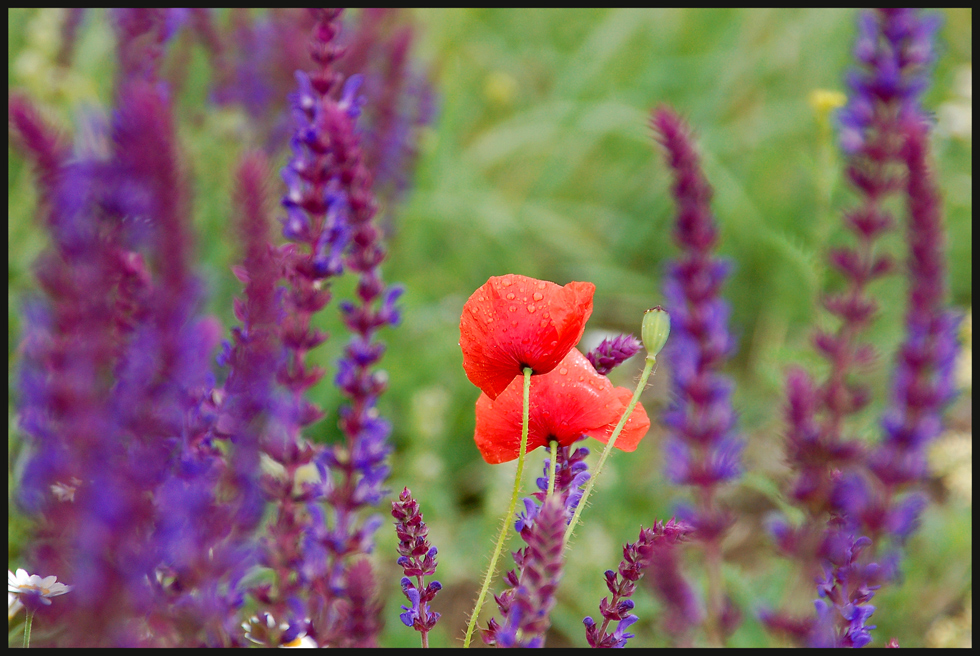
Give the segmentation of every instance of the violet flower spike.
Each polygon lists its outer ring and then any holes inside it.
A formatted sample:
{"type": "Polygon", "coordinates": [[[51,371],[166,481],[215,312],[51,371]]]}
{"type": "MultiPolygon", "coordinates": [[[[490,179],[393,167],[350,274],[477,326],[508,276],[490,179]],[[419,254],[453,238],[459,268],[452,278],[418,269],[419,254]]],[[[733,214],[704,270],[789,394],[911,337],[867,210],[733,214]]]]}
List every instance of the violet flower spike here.
{"type": "MultiPolygon", "coordinates": [[[[862,452],[855,440],[844,439],[844,420],[870,403],[871,389],[857,377],[873,366],[879,357],[873,345],[859,338],[876,318],[878,305],[867,289],[871,283],[895,271],[892,256],[879,253],[878,240],[893,227],[894,220],[883,201],[901,191],[903,183],[895,165],[901,162],[902,122],[922,117],[918,107],[932,55],[931,37],[936,27],[935,20],[910,9],[884,10],[862,13],[854,56],[861,67],[848,78],[852,93],[847,107],[840,112],[841,140],[848,157],[847,179],[859,194],[860,203],[845,214],[844,223],[853,236],[854,245],[835,248],[829,255],[830,263],[847,280],[847,286],[842,292],[826,296],[823,306],[842,321],[836,333],[818,332],[814,337],[814,346],[830,365],[831,375],[818,385],[800,370],[792,372],[787,387],[790,391],[788,413],[790,439],[789,456],[798,474],[791,495],[809,508],[828,508],[831,492],[828,471],[846,469],[859,460],[862,452]]],[[[822,532],[826,517],[816,517],[812,529],[822,532]]]]}
{"type": "Polygon", "coordinates": [[[836,248],[830,254],[830,263],[847,279],[847,289],[824,299],[825,308],[842,321],[836,333],[818,332],[813,339],[817,349],[830,363],[831,376],[814,390],[816,397],[811,413],[820,413],[813,432],[800,431],[798,422],[812,421],[799,412],[806,400],[799,395],[790,398],[791,407],[796,402],[791,432],[799,436],[795,453],[790,452],[799,473],[792,495],[811,507],[826,506],[830,494],[827,471],[846,468],[860,456],[860,449],[843,435],[844,420],[867,405],[871,397],[870,389],[855,376],[868,370],[878,359],[873,345],[858,340],[877,315],[877,301],[869,294],[867,285],[891,273],[895,267],[889,254],[876,254],[878,239],[892,228],[894,220],[882,202],[902,189],[902,179],[895,171],[895,164],[901,161],[901,125],[904,120],[922,116],[917,107],[932,57],[931,36],[937,26],[932,18],[921,18],[914,9],[868,11],[861,15],[855,56],[861,67],[848,78],[852,91],[848,106],[840,112],[841,140],[849,156],[847,178],[861,196],[861,204],[845,213],[845,224],[854,237],[855,245],[836,248]]]}
{"type": "MultiPolygon", "coordinates": [[[[871,387],[860,378],[875,366],[879,357],[874,345],[861,336],[877,317],[878,305],[868,285],[896,270],[892,256],[881,252],[880,239],[895,225],[886,201],[907,186],[901,172],[908,167],[903,149],[906,143],[905,126],[924,122],[919,100],[926,85],[933,56],[932,41],[938,22],[914,9],[881,9],[860,14],[855,56],[859,68],[847,78],[851,93],[847,106],[839,114],[842,149],[848,154],[847,179],[858,195],[858,204],[844,214],[844,224],[852,235],[852,244],[832,249],[829,263],[843,275],[846,285],[841,292],[825,296],[823,304],[840,322],[836,332],[816,332],[813,341],[818,353],[828,361],[830,373],[825,381],[817,382],[801,369],[791,370],[787,378],[787,456],[796,474],[789,494],[806,513],[805,522],[794,529],[779,521],[777,541],[783,552],[798,560],[809,576],[818,576],[826,566],[818,552],[826,539],[827,512],[831,511],[855,533],[868,535],[879,549],[880,537],[889,534],[900,542],[913,530],[921,500],[909,496],[896,502],[893,493],[876,485],[858,466],[870,462],[870,469],[889,470],[881,448],[869,455],[859,441],[847,435],[847,420],[871,402],[871,387]]],[[[803,619],[768,615],[767,624],[776,629],[803,627],[803,619]]],[[[897,415],[891,410],[884,423],[897,415]]]]}
{"type": "Polygon", "coordinates": [[[426,585],[423,577],[435,575],[437,549],[429,544],[427,534],[428,530],[417,503],[411,495],[410,489],[405,487],[398,500],[393,502],[391,514],[397,520],[395,526],[399,541],[398,551],[400,555],[398,563],[404,570],[405,576],[401,581],[401,587],[411,605],[401,607],[405,612],[399,615],[400,620],[406,625],[421,633],[422,647],[428,647],[428,633],[434,626],[441,615],[429,609],[429,604],[441,588],[439,581],[431,581],[426,585]],[[410,577],[415,577],[414,583],[410,577]]]}
{"type": "Polygon", "coordinates": [[[730,266],[712,255],[719,231],[709,208],[711,190],[700,169],[699,160],[690,138],[689,130],[680,117],[665,107],[654,111],[652,124],[667,153],[675,176],[674,193],[679,212],[674,237],[685,252],[682,258],[669,266],[665,294],[671,304],[672,332],[667,351],[674,368],[675,401],[664,420],[672,429],[668,449],[668,475],[674,482],[696,486],[709,490],[722,483],[731,481],[740,474],[741,441],[734,433],[734,413],[731,407],[731,382],[716,372],[734,350],[734,341],[727,329],[729,307],[718,295],[730,266]]]}
{"type": "Polygon", "coordinates": [[[832,519],[822,553],[825,559],[824,576],[817,579],[817,590],[820,597],[815,603],[817,617],[810,635],[810,647],[845,647],[860,648],[872,642],[870,631],[876,627],[866,623],[876,608],[868,603],[880,587],[882,570],[877,563],[861,563],[860,555],[872,542],[866,537],[854,538],[838,519],[832,519]]]}
{"type": "MultiPolygon", "coordinates": [[[[336,645],[345,633],[326,618],[337,618],[334,607],[345,593],[345,573],[337,561],[347,556],[347,523],[337,522],[332,530],[318,501],[328,500],[334,488],[329,479],[325,448],[305,440],[301,430],[323,418],[323,410],[306,399],[306,392],[326,374],[323,368],[306,364],[309,351],[324,342],[327,336],[312,325],[312,317],[331,301],[329,280],[341,270],[332,254],[346,246],[346,231],[342,228],[346,199],[333,180],[338,176],[330,149],[330,137],[317,122],[323,107],[334,103],[327,95],[341,82],[331,65],[344,51],[331,42],[338,29],[339,11],[320,12],[309,49],[318,68],[311,74],[297,72],[298,92],[290,95],[296,129],[291,142],[293,156],[281,173],[287,189],[281,202],[287,213],[282,234],[293,242],[280,248],[276,256],[287,285],[281,298],[284,309],[278,330],[284,353],[277,360],[276,380],[288,392],[275,409],[278,430],[268,432],[261,446],[264,454],[284,476],[263,478],[266,496],[276,504],[276,517],[268,526],[268,537],[263,544],[262,562],[276,573],[278,585],[260,587],[253,592],[265,606],[262,610],[286,624],[288,632],[306,632],[320,644],[336,645]],[[308,482],[300,483],[300,472],[304,472],[308,482]],[[346,535],[338,539],[336,531],[346,535]]],[[[357,575],[368,588],[374,586],[360,570],[357,575]]],[[[363,609],[348,608],[351,622],[363,609]]],[[[362,544],[363,540],[354,539],[352,545],[362,544]]]]}
{"type": "Polygon", "coordinates": [[[516,586],[503,622],[493,633],[493,639],[499,647],[522,647],[531,648],[544,646],[544,635],[550,625],[550,612],[556,602],[555,593],[562,574],[564,542],[564,532],[568,519],[564,504],[560,497],[555,495],[544,500],[533,524],[527,531],[527,544],[521,563],[522,572],[516,586]]]}
{"type": "MultiPolygon", "coordinates": [[[[264,185],[267,175],[267,165],[262,155],[252,154],[243,160],[238,173],[237,204],[243,218],[238,227],[244,246],[243,264],[235,270],[245,284],[244,300],[236,304],[236,312],[244,324],[233,330],[235,346],[228,349],[229,375],[222,390],[212,393],[212,399],[223,399],[213,407],[215,416],[209,438],[226,441],[228,452],[226,485],[215,488],[214,496],[221,495],[222,504],[215,498],[206,507],[184,498],[180,487],[173,489],[171,504],[185,503],[202,509],[202,514],[187,524],[200,527],[200,542],[211,544],[212,579],[223,584],[207,587],[201,597],[217,611],[216,626],[208,627],[213,635],[235,635],[238,624],[237,611],[243,603],[244,591],[236,586],[258,560],[258,545],[252,536],[261,521],[265,503],[259,483],[260,445],[263,433],[274,426],[276,404],[281,400],[275,395],[275,373],[281,347],[278,337],[281,309],[276,289],[279,271],[269,244],[269,223],[264,185]],[[232,531],[210,535],[213,527],[230,527],[232,531]]],[[[198,553],[190,552],[185,556],[194,559],[198,553]]]]}
{"type": "Polygon", "coordinates": [[[941,432],[941,412],[955,395],[954,366],[957,350],[957,334],[960,318],[946,308],[947,289],[943,219],[938,192],[928,166],[928,134],[924,124],[910,121],[905,127],[905,145],[903,153],[908,169],[907,189],[908,209],[907,240],[909,244],[908,267],[909,284],[906,317],[906,338],[901,347],[895,372],[892,395],[893,402],[882,423],[885,430],[885,441],[871,456],[871,468],[886,486],[895,487],[921,480],[925,474],[925,446],[941,432]]]}
{"type": "Polygon", "coordinates": [[[874,540],[883,534],[891,535],[900,545],[917,526],[919,514],[926,504],[926,498],[918,492],[907,493],[927,476],[926,448],[942,431],[942,413],[955,395],[954,366],[958,350],[957,336],[961,317],[948,309],[943,218],[937,190],[927,163],[927,131],[925,125],[916,120],[905,125],[905,145],[903,152],[908,171],[907,187],[908,209],[907,239],[909,246],[907,265],[909,281],[905,339],[899,350],[892,385],[892,402],[882,418],[883,440],[868,456],[868,466],[884,490],[879,496],[887,501],[864,504],[865,508],[855,508],[852,504],[861,497],[841,496],[841,510],[859,516],[874,540]]]}
{"type": "MultiPolygon", "coordinates": [[[[349,80],[338,103],[323,96],[313,120],[319,138],[330,146],[332,179],[337,180],[337,193],[343,196],[342,212],[345,246],[342,259],[344,270],[358,275],[357,302],[344,302],[340,307],[344,322],[352,336],[338,367],[335,382],[346,400],[340,411],[340,425],[345,441],[331,448],[326,456],[338,480],[327,498],[335,514],[334,525],[361,536],[363,545],[379,522],[372,519],[357,527],[356,513],[371,505],[376,505],[386,492],[382,487],[390,469],[388,463],[390,424],[376,413],[377,399],[387,386],[387,373],[374,370],[384,351],[383,345],[375,341],[378,329],[398,323],[399,315],[394,305],[401,289],[384,284],[380,266],[386,256],[382,232],[374,221],[377,205],[372,188],[372,174],[364,163],[356,121],[361,102],[356,97],[357,82],[349,80]]],[[[314,90],[332,88],[339,81],[338,77],[313,74],[310,81],[314,90]]],[[[331,23],[321,15],[314,35],[329,32],[331,23]]],[[[329,47],[322,46],[324,62],[334,57],[329,47]]],[[[342,628],[342,614],[338,629],[351,636],[351,627],[342,628]]],[[[341,551],[333,556],[335,562],[347,555],[341,551]]],[[[313,55],[316,62],[318,48],[314,39],[313,55]]]]}
{"type": "Polygon", "coordinates": [[[637,581],[643,577],[645,569],[663,561],[668,552],[693,532],[693,527],[673,519],[666,522],[657,522],[649,529],[641,529],[637,542],[624,544],[623,559],[617,571],[607,570],[604,575],[607,587],[613,597],[604,597],[600,604],[600,612],[604,620],[600,626],[589,616],[583,620],[589,645],[594,648],[622,648],[633,635],[625,631],[639,619],[631,612],[635,606],[631,598],[637,581]],[[607,632],[610,622],[617,622],[617,627],[612,634],[607,632]]]}
{"type": "Polygon", "coordinates": [[[375,587],[369,562],[359,556],[372,550],[374,532],[381,523],[379,516],[362,519],[362,511],[380,502],[389,469],[387,464],[389,423],[377,414],[376,400],[386,387],[386,374],[372,370],[383,354],[383,346],[375,341],[376,330],[399,320],[393,302],[400,290],[384,285],[379,267],[385,256],[380,230],[372,223],[376,206],[371,187],[371,173],[363,164],[356,122],[360,109],[356,79],[344,83],[334,64],[345,52],[334,40],[339,28],[339,11],[316,9],[310,51],[315,67],[310,74],[298,74],[299,92],[291,97],[297,129],[292,142],[294,157],[282,176],[290,187],[282,202],[289,216],[284,221],[284,234],[299,241],[282,252],[291,289],[287,297],[287,316],[283,326],[283,340],[290,353],[289,361],[280,371],[280,379],[293,391],[299,423],[293,431],[320,418],[320,411],[302,399],[302,393],[325,373],[319,368],[305,369],[305,352],[323,341],[324,336],[311,327],[310,317],[330,300],[328,278],[345,271],[358,274],[357,303],[344,302],[340,308],[352,337],[338,368],[335,383],[347,401],[339,410],[339,425],[345,439],[342,444],[308,451],[299,464],[314,463],[324,478],[309,491],[327,502],[328,513],[311,513],[312,522],[302,527],[304,551],[310,557],[304,570],[311,579],[303,586],[311,591],[309,614],[318,643],[336,646],[373,646],[380,626],[380,605],[361,592],[375,587]],[[343,86],[340,100],[333,99],[343,86]]]}
{"type": "Polygon", "coordinates": [[[592,351],[586,356],[599,374],[605,375],[637,353],[644,345],[634,336],[630,334],[623,334],[611,339],[605,339],[592,351]]]}
{"type": "MultiPolygon", "coordinates": [[[[211,488],[199,475],[213,459],[207,444],[209,417],[206,398],[213,384],[208,371],[209,353],[220,337],[215,321],[197,316],[199,285],[190,272],[189,214],[176,148],[169,101],[160,90],[140,79],[121,79],[109,150],[101,155],[81,154],[70,164],[57,162],[57,147],[25,134],[41,162],[43,191],[50,196],[40,207],[52,235],[52,248],[41,258],[37,270],[49,303],[31,308],[38,323],[30,328],[22,373],[22,426],[36,447],[25,469],[21,490],[23,507],[37,519],[37,543],[46,546],[32,556],[36,566],[66,573],[76,586],[78,603],[66,607],[59,622],[74,635],[91,630],[99,644],[169,644],[170,634],[150,638],[134,633],[131,612],[145,613],[163,601],[149,576],[161,560],[187,562],[158,505],[161,491],[181,480],[194,482],[186,489],[200,502],[207,503],[211,488]],[[70,486],[69,497],[50,492],[70,486]]],[[[201,617],[205,621],[221,618],[210,607],[201,617]]],[[[27,116],[15,108],[14,125],[27,116]]]]}
{"type": "MultiPolygon", "coordinates": [[[[557,451],[557,463],[553,495],[564,509],[564,526],[569,523],[582,496],[584,487],[590,476],[585,458],[590,454],[586,447],[575,448],[558,446],[557,451]]],[[[548,499],[547,492],[551,466],[550,459],[546,459],[543,465],[543,475],[535,480],[539,491],[522,500],[525,508],[515,519],[515,529],[529,546],[543,505],[548,499]]],[[[505,575],[504,580],[510,586],[494,598],[505,624],[512,613],[513,604],[525,575],[530,546],[512,552],[516,567],[505,575]]],[[[497,644],[497,633],[502,626],[494,619],[490,619],[487,629],[481,629],[482,640],[488,644],[497,644]]]]}
{"type": "Polygon", "coordinates": [[[867,150],[873,133],[881,129],[884,121],[902,121],[921,115],[919,99],[929,80],[930,68],[934,60],[933,39],[941,23],[938,15],[920,15],[918,9],[894,8],[862,12],[858,21],[858,37],[853,51],[860,68],[850,73],[847,81],[853,92],[847,106],[837,115],[841,128],[841,146],[846,153],[855,154],[862,150],[867,150]]]}
{"type": "Polygon", "coordinates": [[[671,430],[664,450],[667,475],[671,481],[694,487],[698,505],[681,516],[694,527],[704,550],[708,572],[708,630],[715,645],[723,644],[725,597],[722,589],[720,540],[734,520],[730,513],[714,501],[719,487],[740,477],[743,442],[736,429],[736,417],[731,401],[733,382],[719,372],[736,347],[728,328],[730,308],[719,293],[729,273],[730,264],[714,255],[719,229],[710,208],[712,191],[703,173],[690,130],[681,117],[667,107],[655,109],[650,120],[658,142],[663,146],[674,178],[672,191],[678,211],[673,235],[683,255],[669,265],[663,292],[671,309],[671,337],[665,354],[671,364],[673,401],[663,420],[671,430]]]}
{"type": "Polygon", "coordinates": [[[960,318],[946,306],[948,297],[943,217],[939,193],[928,163],[928,126],[918,107],[918,97],[928,80],[926,73],[933,57],[931,40],[937,24],[935,18],[911,11],[884,10],[878,15],[880,57],[892,56],[905,66],[898,71],[894,103],[901,103],[890,124],[897,145],[894,155],[908,172],[905,178],[908,296],[905,339],[900,348],[892,381],[892,400],[882,419],[884,438],[867,456],[866,463],[873,476],[853,472],[839,478],[832,500],[834,509],[847,523],[849,531],[866,533],[874,542],[886,580],[899,576],[900,547],[918,525],[918,518],[928,499],[914,488],[927,476],[925,448],[942,431],[942,413],[955,394],[953,369],[957,352],[957,332],[960,318]]]}

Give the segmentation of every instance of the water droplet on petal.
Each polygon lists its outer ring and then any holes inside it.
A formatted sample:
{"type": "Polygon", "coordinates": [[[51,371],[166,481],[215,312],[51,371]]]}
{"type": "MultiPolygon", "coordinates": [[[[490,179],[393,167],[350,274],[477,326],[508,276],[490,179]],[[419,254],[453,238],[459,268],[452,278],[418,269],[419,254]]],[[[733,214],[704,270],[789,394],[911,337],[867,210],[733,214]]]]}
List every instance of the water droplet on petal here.
{"type": "Polygon", "coordinates": [[[488,317],[486,320],[487,325],[488,324],[493,323],[493,319],[492,317],[488,317]]]}
{"type": "Polygon", "coordinates": [[[512,313],[517,311],[517,306],[515,305],[509,306],[509,311],[512,312],[512,313]]]}
{"type": "Polygon", "coordinates": [[[505,278],[501,282],[501,286],[506,287],[510,287],[513,283],[513,281],[505,278]]]}
{"type": "Polygon", "coordinates": [[[558,343],[558,341],[556,340],[552,340],[550,344],[550,348],[554,348],[557,347],[558,343]]]}
{"type": "Polygon", "coordinates": [[[559,370],[559,374],[564,375],[565,375],[568,373],[568,369],[564,367],[561,367],[559,370]]]}
{"type": "Polygon", "coordinates": [[[549,319],[550,317],[550,313],[546,312],[543,315],[543,316],[545,319],[549,319]]]}
{"type": "Polygon", "coordinates": [[[527,310],[529,313],[533,313],[536,311],[536,307],[532,304],[527,306],[527,310]]]}
{"type": "Polygon", "coordinates": [[[540,326],[543,328],[548,326],[549,322],[547,320],[543,319],[540,322],[540,326]]]}
{"type": "Polygon", "coordinates": [[[539,292],[535,292],[532,296],[533,300],[536,301],[540,301],[543,299],[543,295],[539,292]]]}
{"type": "Polygon", "coordinates": [[[541,281],[539,281],[537,285],[538,289],[544,289],[545,287],[545,282],[541,281]]]}
{"type": "Polygon", "coordinates": [[[531,340],[527,337],[524,337],[522,340],[522,344],[528,344],[530,341],[531,340]]]}
{"type": "Polygon", "coordinates": [[[506,295],[506,299],[509,300],[514,300],[515,296],[515,294],[511,292],[506,295]]]}
{"type": "Polygon", "coordinates": [[[517,327],[518,326],[518,322],[515,320],[511,322],[511,323],[513,327],[517,327]]]}

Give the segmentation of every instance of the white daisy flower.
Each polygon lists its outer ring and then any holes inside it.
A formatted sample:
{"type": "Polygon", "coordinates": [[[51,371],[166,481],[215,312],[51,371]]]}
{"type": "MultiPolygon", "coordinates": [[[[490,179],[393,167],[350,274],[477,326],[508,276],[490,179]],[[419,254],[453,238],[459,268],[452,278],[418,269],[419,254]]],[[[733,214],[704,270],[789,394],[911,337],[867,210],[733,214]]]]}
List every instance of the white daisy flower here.
{"type": "Polygon", "coordinates": [[[72,586],[57,582],[57,576],[41,577],[37,575],[28,574],[24,569],[17,569],[16,574],[8,570],[8,592],[18,596],[20,601],[30,609],[33,605],[35,609],[41,605],[51,605],[51,597],[63,595],[71,590],[72,586]]]}
{"type": "MultiPolygon", "coordinates": [[[[276,624],[274,618],[267,613],[263,613],[262,618],[255,616],[250,617],[248,621],[242,623],[246,638],[256,644],[268,646],[268,633],[265,629],[272,629],[276,624]]],[[[303,631],[291,641],[280,645],[279,648],[317,648],[316,642],[303,631]]],[[[278,625],[283,632],[289,628],[288,623],[283,622],[278,625]]],[[[308,617],[305,622],[310,622],[308,617]]]]}

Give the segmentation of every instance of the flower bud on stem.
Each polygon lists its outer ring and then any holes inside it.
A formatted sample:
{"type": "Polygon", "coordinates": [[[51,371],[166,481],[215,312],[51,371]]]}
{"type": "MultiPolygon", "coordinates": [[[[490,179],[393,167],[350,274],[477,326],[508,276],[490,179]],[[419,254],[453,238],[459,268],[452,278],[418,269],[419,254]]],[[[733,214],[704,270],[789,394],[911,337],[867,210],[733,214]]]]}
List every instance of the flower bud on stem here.
{"type": "Polygon", "coordinates": [[[606,444],[593,475],[590,479],[565,533],[565,540],[567,544],[584,508],[603,466],[617,439],[637,404],[640,396],[656,364],[656,356],[666,343],[670,330],[670,314],[659,305],[645,312],[641,332],[642,341],[647,351],[644,369],[630,402],[606,444]]]}
{"type": "Polygon", "coordinates": [[[657,354],[661,351],[667,340],[670,332],[670,315],[664,308],[659,305],[645,312],[641,329],[641,336],[644,347],[647,351],[647,360],[652,359],[655,363],[657,354]]]}

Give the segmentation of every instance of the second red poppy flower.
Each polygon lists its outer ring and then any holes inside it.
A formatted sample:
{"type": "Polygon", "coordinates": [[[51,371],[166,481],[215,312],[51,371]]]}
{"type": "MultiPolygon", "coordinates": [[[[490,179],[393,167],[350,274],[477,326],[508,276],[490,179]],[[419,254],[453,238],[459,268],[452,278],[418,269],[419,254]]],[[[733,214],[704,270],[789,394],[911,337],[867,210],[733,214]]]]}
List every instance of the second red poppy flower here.
{"type": "MultiPolygon", "coordinates": [[[[597,373],[586,357],[573,348],[555,369],[547,374],[535,377],[530,392],[529,429],[527,453],[555,439],[561,446],[568,446],[586,434],[606,443],[631,399],[632,393],[624,387],[614,387],[608,378],[597,373]]],[[[476,404],[475,442],[485,461],[493,465],[518,458],[523,420],[523,381],[517,378],[494,400],[482,393],[476,404]]],[[[637,404],[614,446],[626,452],[634,451],[650,426],[650,421],[642,405],[637,404]]]]}

